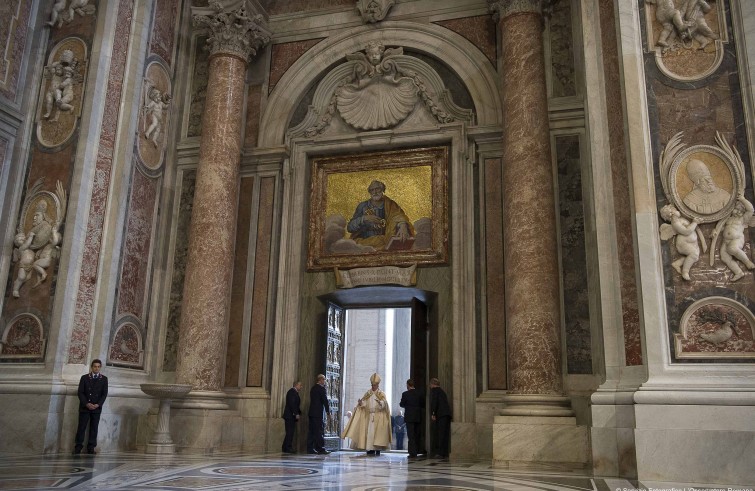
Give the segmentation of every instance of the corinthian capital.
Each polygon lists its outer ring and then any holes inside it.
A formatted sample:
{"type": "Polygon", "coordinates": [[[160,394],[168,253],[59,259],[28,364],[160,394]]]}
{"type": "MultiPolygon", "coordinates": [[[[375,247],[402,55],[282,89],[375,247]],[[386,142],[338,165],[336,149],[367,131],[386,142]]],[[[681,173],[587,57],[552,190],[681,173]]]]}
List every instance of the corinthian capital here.
{"type": "Polygon", "coordinates": [[[207,43],[211,56],[219,53],[237,56],[247,61],[256,54],[258,49],[269,42],[271,33],[264,25],[262,15],[249,15],[243,5],[235,10],[226,10],[220,2],[216,1],[210,4],[209,9],[203,9],[193,16],[194,27],[208,29],[209,33],[207,43]]]}
{"type": "Polygon", "coordinates": [[[514,14],[525,13],[533,13],[542,15],[543,11],[553,0],[488,0],[489,10],[493,12],[496,19],[502,19],[514,14]]]}

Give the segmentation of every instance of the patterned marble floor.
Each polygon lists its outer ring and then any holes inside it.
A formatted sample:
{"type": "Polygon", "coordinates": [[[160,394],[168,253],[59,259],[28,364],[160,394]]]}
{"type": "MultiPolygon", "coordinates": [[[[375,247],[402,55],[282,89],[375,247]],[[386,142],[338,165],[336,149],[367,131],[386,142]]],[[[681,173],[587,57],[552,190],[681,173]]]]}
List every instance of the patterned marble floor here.
{"type": "Polygon", "coordinates": [[[27,456],[0,456],[0,490],[211,490],[275,490],[438,491],[538,490],[543,491],[624,491],[637,488],[627,480],[595,478],[578,471],[545,466],[511,469],[493,469],[489,462],[446,462],[433,459],[408,460],[405,453],[384,453],[377,458],[354,452],[335,452],[328,456],[271,454],[265,455],[228,454],[217,456],[178,456],[162,457],[133,453],[104,453],[93,456],[56,455],[39,457],[27,456]]]}

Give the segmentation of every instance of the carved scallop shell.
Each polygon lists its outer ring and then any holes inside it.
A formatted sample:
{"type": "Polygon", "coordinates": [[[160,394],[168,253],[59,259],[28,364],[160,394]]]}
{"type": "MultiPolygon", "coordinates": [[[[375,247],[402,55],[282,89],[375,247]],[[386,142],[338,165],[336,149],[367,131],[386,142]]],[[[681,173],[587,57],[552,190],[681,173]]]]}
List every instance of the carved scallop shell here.
{"type": "Polygon", "coordinates": [[[413,109],[417,101],[417,88],[410,78],[403,77],[395,81],[387,77],[376,77],[371,83],[363,87],[351,84],[342,87],[337,99],[337,107],[343,119],[350,125],[356,128],[367,130],[381,129],[393,126],[406,118],[413,109]]]}

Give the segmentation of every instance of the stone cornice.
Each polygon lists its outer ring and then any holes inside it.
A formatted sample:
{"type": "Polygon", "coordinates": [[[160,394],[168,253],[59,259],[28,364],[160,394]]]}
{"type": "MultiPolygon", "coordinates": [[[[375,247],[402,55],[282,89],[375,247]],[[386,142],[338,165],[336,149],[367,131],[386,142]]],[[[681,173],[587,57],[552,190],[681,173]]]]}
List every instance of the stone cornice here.
{"type": "Polygon", "coordinates": [[[542,15],[546,1],[540,0],[488,0],[489,10],[493,12],[495,20],[503,19],[509,16],[522,13],[532,13],[542,15]]]}
{"type": "Polygon", "coordinates": [[[208,30],[209,36],[207,40],[207,45],[211,56],[218,54],[225,54],[239,57],[247,61],[256,54],[257,50],[269,42],[272,34],[263,24],[263,17],[259,15],[249,16],[244,6],[232,11],[228,11],[218,2],[216,1],[210,4],[209,9],[195,10],[193,17],[194,28],[204,28],[208,30]]]}

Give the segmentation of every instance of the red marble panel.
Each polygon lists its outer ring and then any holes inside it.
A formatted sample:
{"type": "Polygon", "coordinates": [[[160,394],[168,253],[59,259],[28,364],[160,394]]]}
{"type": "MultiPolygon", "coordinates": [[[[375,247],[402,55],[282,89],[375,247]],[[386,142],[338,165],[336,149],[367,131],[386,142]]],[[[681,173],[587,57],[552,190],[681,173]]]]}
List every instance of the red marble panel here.
{"type": "Polygon", "coordinates": [[[226,358],[225,381],[226,387],[238,387],[240,362],[240,356],[242,351],[241,342],[243,327],[244,309],[246,297],[246,284],[249,248],[249,237],[252,201],[255,178],[250,177],[241,178],[234,264],[229,319],[229,329],[226,358]]]}
{"type": "Polygon", "coordinates": [[[121,274],[118,289],[118,315],[129,313],[144,321],[147,305],[147,295],[150,279],[149,265],[159,186],[160,179],[146,177],[134,164],[132,182],[122,256],[121,274]]]}
{"type": "MultiPolygon", "coordinates": [[[[612,176],[614,207],[619,262],[622,311],[626,366],[642,365],[642,353],[637,286],[635,272],[635,268],[633,227],[631,214],[633,210],[630,195],[629,175],[624,136],[624,113],[621,104],[612,104],[612,108],[608,113],[608,127],[612,176]]],[[[606,97],[608,101],[622,101],[620,68],[614,6],[613,0],[600,0],[600,16],[606,97]]]]}
{"type": "Polygon", "coordinates": [[[436,23],[464,37],[477,47],[478,47],[495,68],[497,64],[496,25],[491,15],[484,15],[436,22],[436,23]]]}
{"type": "Polygon", "coordinates": [[[322,38],[307,40],[276,44],[272,46],[270,75],[268,86],[268,93],[272,92],[275,86],[283,75],[293,64],[297,60],[307,51],[313,46],[320,42],[322,38]]]}
{"type": "Polygon", "coordinates": [[[487,389],[507,389],[506,344],[506,336],[504,288],[503,241],[503,227],[501,159],[485,159],[485,228],[486,274],[487,340],[488,366],[487,389]]]}
{"type": "Polygon", "coordinates": [[[4,47],[3,54],[0,58],[0,95],[14,102],[17,94],[19,76],[23,63],[23,56],[27,42],[29,22],[33,0],[6,0],[0,3],[0,41],[4,47]]]}
{"type": "Polygon", "coordinates": [[[268,298],[270,275],[270,261],[272,253],[272,227],[274,214],[275,192],[275,177],[266,177],[261,180],[260,186],[259,209],[257,228],[257,237],[254,264],[254,278],[252,304],[252,314],[250,335],[247,380],[246,385],[256,387],[262,386],[265,341],[267,326],[268,298]]]}
{"type": "Polygon", "coordinates": [[[68,355],[68,363],[86,364],[89,338],[93,320],[94,296],[98,272],[98,268],[104,219],[110,183],[112,162],[122,89],[134,5],[133,0],[120,0],[118,10],[118,20],[114,36],[110,68],[105,96],[105,109],[103,117],[89,212],[76,305],[68,355]]]}
{"type": "Polygon", "coordinates": [[[176,25],[180,22],[179,13],[179,0],[160,0],[155,4],[154,18],[150,48],[151,53],[159,55],[170,67],[172,64],[176,25]]]}
{"type": "Polygon", "coordinates": [[[261,110],[262,86],[258,85],[251,85],[248,87],[247,102],[247,118],[245,128],[245,145],[250,146],[256,146],[258,137],[260,116],[261,116],[261,110]]]}
{"type": "Polygon", "coordinates": [[[260,2],[267,12],[271,15],[275,15],[317,10],[319,9],[350,6],[355,9],[355,4],[354,0],[264,0],[260,2]]]}

